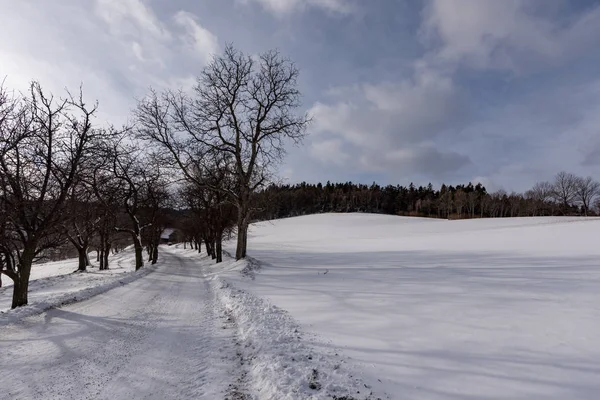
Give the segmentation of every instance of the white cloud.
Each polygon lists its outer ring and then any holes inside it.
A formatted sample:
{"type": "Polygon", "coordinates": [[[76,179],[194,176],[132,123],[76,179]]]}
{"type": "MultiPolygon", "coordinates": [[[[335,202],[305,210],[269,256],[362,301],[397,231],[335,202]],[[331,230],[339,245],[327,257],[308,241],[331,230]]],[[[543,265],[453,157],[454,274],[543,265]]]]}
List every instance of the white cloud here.
{"type": "Polygon", "coordinates": [[[188,87],[194,83],[193,76],[206,61],[206,55],[218,49],[216,36],[201,26],[190,13],[181,13],[176,15],[187,24],[184,30],[190,37],[180,38],[182,27],[169,16],[161,20],[147,2],[138,0],[96,0],[92,2],[69,2],[49,3],[40,1],[33,5],[29,2],[12,2],[7,4],[0,15],[0,35],[12,38],[0,42],[0,76],[7,75],[7,85],[18,90],[26,90],[31,79],[39,80],[46,89],[58,96],[63,95],[65,86],[75,91],[83,82],[84,95],[88,101],[99,100],[100,120],[108,120],[116,124],[125,123],[136,98],[141,97],[151,85],[160,90],[166,87],[188,87]],[[15,36],[16,31],[23,32],[15,36]]]}
{"type": "Polygon", "coordinates": [[[137,58],[139,60],[143,62],[146,61],[146,60],[143,54],[143,50],[141,45],[137,42],[135,41],[133,42],[132,43],[132,49],[133,53],[137,58]]]}
{"type": "Polygon", "coordinates": [[[396,83],[388,82],[364,85],[330,91],[331,101],[327,103],[321,102],[314,104],[309,113],[314,117],[313,131],[323,138],[318,144],[320,151],[310,152],[317,160],[331,162],[331,154],[345,146],[353,150],[351,155],[337,160],[338,164],[349,159],[360,160],[359,166],[368,171],[383,171],[391,169],[415,172],[420,170],[438,174],[461,168],[469,160],[455,152],[438,152],[430,142],[440,135],[461,126],[465,112],[461,93],[449,78],[438,74],[433,69],[415,69],[414,78],[396,83]]]}
{"type": "Polygon", "coordinates": [[[150,35],[154,38],[164,41],[170,39],[171,35],[167,28],[159,20],[149,7],[148,7],[140,0],[95,0],[96,7],[95,8],[96,12],[109,26],[112,32],[120,36],[132,34],[136,36],[145,35],[150,35]]]}
{"type": "Polygon", "coordinates": [[[358,105],[351,102],[342,100],[334,104],[327,104],[319,102],[315,103],[309,111],[309,113],[313,118],[314,124],[311,130],[316,133],[325,132],[337,133],[345,139],[357,144],[361,144],[367,139],[364,130],[365,126],[353,126],[352,119],[360,111],[358,105]]]}
{"type": "Polygon", "coordinates": [[[523,0],[504,1],[490,0],[431,0],[425,9],[421,31],[426,43],[434,48],[428,61],[436,63],[464,64],[472,68],[509,70],[519,73],[527,69],[560,62],[577,52],[594,45],[595,39],[600,32],[600,6],[578,16],[568,23],[536,13],[536,5],[545,6],[544,2],[535,2],[523,0]]]}
{"type": "Polygon", "coordinates": [[[154,68],[158,67],[165,69],[164,55],[169,51],[169,47],[173,45],[173,36],[169,29],[142,0],[95,0],[94,12],[100,21],[104,22],[104,29],[100,32],[105,33],[107,27],[110,40],[118,47],[122,47],[124,51],[130,50],[138,61],[154,64],[154,68]]]}
{"type": "Polygon", "coordinates": [[[342,141],[338,139],[331,139],[312,143],[310,149],[312,156],[316,158],[325,164],[332,164],[340,166],[344,165],[349,161],[350,157],[342,148],[342,141]]]}
{"type": "Polygon", "coordinates": [[[182,39],[187,42],[190,47],[194,49],[198,56],[206,63],[219,49],[217,37],[199,24],[193,14],[185,11],[179,11],[174,18],[175,21],[186,30],[186,34],[182,39]]]}
{"type": "Polygon", "coordinates": [[[333,92],[333,102],[328,104],[317,102],[310,111],[315,120],[315,131],[334,133],[356,144],[378,147],[430,139],[459,123],[463,114],[461,93],[449,78],[438,75],[432,70],[417,71],[413,79],[399,82],[384,82],[376,84],[368,84],[344,89],[340,88],[333,92]]]}
{"type": "Polygon", "coordinates": [[[348,14],[354,11],[355,5],[352,0],[238,0],[245,4],[254,3],[258,3],[266,10],[278,16],[287,15],[295,11],[302,11],[308,8],[318,8],[329,12],[341,14],[348,14]]]}

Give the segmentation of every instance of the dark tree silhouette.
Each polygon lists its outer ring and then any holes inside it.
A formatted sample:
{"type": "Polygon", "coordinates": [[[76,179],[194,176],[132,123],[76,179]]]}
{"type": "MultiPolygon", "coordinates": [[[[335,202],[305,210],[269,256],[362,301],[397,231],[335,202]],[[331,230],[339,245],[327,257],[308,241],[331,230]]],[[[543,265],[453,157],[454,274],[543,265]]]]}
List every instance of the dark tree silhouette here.
{"type": "Polygon", "coordinates": [[[193,94],[166,92],[160,96],[154,92],[139,103],[136,114],[138,127],[141,136],[158,145],[159,149],[170,156],[189,181],[228,196],[237,209],[237,237],[236,260],[246,256],[248,226],[252,217],[252,195],[267,183],[273,166],[282,159],[285,152],[284,144],[287,140],[299,142],[304,136],[310,119],[305,115],[297,115],[295,111],[300,105],[300,93],[297,88],[298,70],[292,62],[284,58],[276,51],[269,51],[259,56],[257,61],[228,45],[222,55],[215,56],[211,63],[201,73],[193,94]],[[207,182],[199,181],[194,172],[202,168],[202,158],[216,154],[225,155],[231,159],[231,175],[236,179],[233,190],[213,186],[207,182]]]}
{"type": "Polygon", "coordinates": [[[0,87],[0,192],[3,196],[6,223],[10,240],[3,245],[9,247],[6,253],[15,261],[10,263],[10,269],[5,267],[1,271],[14,281],[12,308],[28,304],[28,287],[32,264],[45,250],[57,246],[62,242],[60,226],[65,216],[65,204],[86,154],[91,150],[98,131],[93,129],[92,122],[98,105],[87,106],[81,92],[76,97],[67,92],[67,98],[57,99],[44,92],[40,84],[33,82],[27,95],[10,96],[0,87]]]}

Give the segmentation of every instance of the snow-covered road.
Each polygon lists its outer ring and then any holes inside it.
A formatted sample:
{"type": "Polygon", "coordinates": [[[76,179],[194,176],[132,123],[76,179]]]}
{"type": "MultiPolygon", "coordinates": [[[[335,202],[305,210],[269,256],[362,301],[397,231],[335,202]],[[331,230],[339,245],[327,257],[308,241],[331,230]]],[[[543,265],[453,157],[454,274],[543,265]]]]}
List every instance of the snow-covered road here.
{"type": "Polygon", "coordinates": [[[163,253],[161,266],[154,272],[143,278],[87,300],[24,319],[19,323],[3,327],[0,336],[0,399],[140,399],[197,398],[214,399],[223,398],[228,385],[237,381],[234,329],[226,329],[216,298],[197,263],[174,254],[163,253]]]}

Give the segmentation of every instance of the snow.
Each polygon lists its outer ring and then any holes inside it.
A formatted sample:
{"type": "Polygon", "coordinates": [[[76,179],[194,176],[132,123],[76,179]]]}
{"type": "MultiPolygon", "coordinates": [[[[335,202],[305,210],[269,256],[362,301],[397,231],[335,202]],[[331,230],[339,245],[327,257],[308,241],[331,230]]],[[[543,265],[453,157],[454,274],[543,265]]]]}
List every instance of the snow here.
{"type": "Polygon", "coordinates": [[[76,272],[79,260],[75,259],[36,264],[32,265],[31,279],[29,287],[29,305],[15,310],[10,310],[12,299],[13,287],[12,280],[3,275],[3,286],[0,290],[0,326],[17,320],[24,317],[42,312],[52,307],[91,297],[99,293],[138,278],[147,274],[151,270],[141,270],[134,274],[135,267],[133,249],[128,249],[109,258],[110,270],[100,271],[94,267],[89,267],[87,273],[76,272]]]}
{"type": "MultiPolygon", "coordinates": [[[[30,295],[32,306],[0,314],[0,398],[92,398],[185,398],[245,400],[398,399],[597,399],[600,392],[600,265],[600,248],[597,244],[600,218],[530,218],[454,221],[361,214],[325,214],[253,224],[250,232],[248,261],[236,262],[227,257],[222,265],[181,246],[161,246],[159,264],[133,273],[133,253],[125,252],[113,259],[114,270],[72,274],[77,261],[36,265],[30,295]]],[[[11,288],[0,289],[0,307],[9,307],[11,288]]]]}
{"type": "Polygon", "coordinates": [[[231,383],[238,380],[237,356],[233,336],[236,330],[225,325],[226,317],[196,262],[163,253],[161,264],[147,270],[153,272],[124,286],[120,286],[89,299],[25,318],[15,323],[0,327],[0,398],[23,399],[223,399],[231,383]]]}
{"type": "MultiPolygon", "coordinates": [[[[234,269],[248,265],[245,261],[237,263],[229,257],[224,264],[215,266],[214,261],[193,251],[161,246],[159,265],[126,274],[116,270],[133,270],[133,255],[130,250],[113,259],[114,270],[110,272],[69,273],[76,260],[39,265],[49,277],[32,281],[30,296],[31,305],[1,314],[0,365],[0,392],[10,398],[91,398],[98,399],[121,398],[225,398],[240,400],[315,400],[336,398],[376,400],[370,389],[347,366],[347,358],[330,349],[326,351],[315,346],[315,338],[305,334],[287,312],[261,299],[225,283],[217,276],[223,267],[234,269]]],[[[5,298],[10,301],[10,288],[6,288],[5,298]]]]}
{"type": "Polygon", "coordinates": [[[210,258],[198,255],[195,251],[176,246],[163,249],[163,251],[197,265],[218,301],[217,307],[224,310],[228,323],[235,331],[235,344],[240,363],[238,366],[240,378],[234,385],[234,389],[230,394],[232,399],[281,400],[361,399],[370,400],[382,399],[364,382],[348,364],[348,359],[334,350],[321,348],[317,338],[302,331],[297,322],[285,311],[256,296],[238,289],[219,278],[223,270],[238,271],[248,267],[248,262],[244,260],[238,262],[227,256],[224,262],[216,265],[210,258]]]}
{"type": "Polygon", "coordinates": [[[451,221],[362,214],[326,214],[259,223],[252,226],[248,253],[260,262],[261,268],[253,280],[240,272],[245,265],[226,265],[214,270],[219,279],[251,296],[265,299],[277,309],[287,310],[301,331],[314,335],[324,354],[335,351],[346,356],[361,378],[378,393],[386,393],[392,398],[447,399],[487,398],[597,399],[600,392],[600,279],[598,235],[600,231],[600,220],[577,218],[524,218],[451,221]]]}

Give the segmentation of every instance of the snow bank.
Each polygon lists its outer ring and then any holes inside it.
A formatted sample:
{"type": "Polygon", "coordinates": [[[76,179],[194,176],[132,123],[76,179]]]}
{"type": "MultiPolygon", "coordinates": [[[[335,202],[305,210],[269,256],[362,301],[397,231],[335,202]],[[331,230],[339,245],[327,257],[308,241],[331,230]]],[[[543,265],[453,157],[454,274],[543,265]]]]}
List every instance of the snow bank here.
{"type": "Polygon", "coordinates": [[[349,359],[333,346],[322,347],[318,338],[305,332],[301,328],[288,312],[273,305],[268,301],[237,288],[221,276],[225,272],[239,274],[250,280],[260,266],[258,260],[250,259],[237,262],[226,256],[223,263],[215,264],[213,260],[199,255],[193,251],[175,247],[168,250],[187,257],[196,258],[219,301],[238,330],[237,337],[240,358],[242,367],[247,369],[245,373],[246,381],[239,386],[247,388],[248,393],[236,388],[237,393],[242,392],[244,396],[260,400],[376,400],[388,397],[373,392],[370,382],[364,381],[359,371],[354,370],[349,359]]]}
{"type": "MultiPolygon", "coordinates": [[[[154,271],[154,266],[147,266],[138,271],[134,271],[134,256],[132,251],[125,251],[111,259],[112,268],[105,271],[100,271],[90,268],[86,273],[75,272],[69,267],[72,263],[76,267],[76,261],[69,260],[39,265],[33,269],[39,271],[45,267],[45,278],[40,278],[30,282],[29,305],[12,310],[9,308],[12,295],[12,285],[0,288],[0,305],[7,308],[0,308],[0,326],[16,322],[22,318],[41,313],[51,308],[84,300],[119,286],[127,284],[154,271]]],[[[37,275],[44,276],[44,272],[37,275]]]]}
{"type": "Polygon", "coordinates": [[[310,344],[310,339],[288,313],[264,300],[238,289],[221,279],[217,278],[211,280],[219,299],[234,318],[239,330],[239,338],[242,350],[242,359],[248,363],[251,394],[258,399],[298,400],[339,399],[380,399],[371,392],[371,387],[353,376],[346,366],[347,359],[331,350],[319,349],[310,344]]]}

